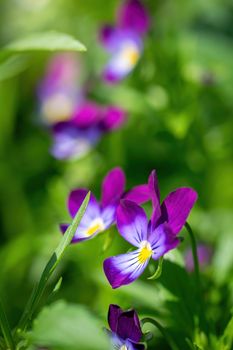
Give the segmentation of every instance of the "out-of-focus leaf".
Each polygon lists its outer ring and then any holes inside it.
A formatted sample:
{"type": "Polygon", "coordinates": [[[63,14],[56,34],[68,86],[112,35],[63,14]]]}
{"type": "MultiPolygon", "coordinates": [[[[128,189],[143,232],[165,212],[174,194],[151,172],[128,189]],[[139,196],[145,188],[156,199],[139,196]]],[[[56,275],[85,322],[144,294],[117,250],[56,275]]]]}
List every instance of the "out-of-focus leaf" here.
{"type": "Polygon", "coordinates": [[[19,55],[15,55],[17,56],[12,56],[8,58],[2,62],[0,62],[0,81],[11,78],[12,77],[18,74],[24,70],[27,67],[28,63],[27,57],[19,55]]]}
{"type": "Polygon", "coordinates": [[[96,319],[97,318],[81,305],[69,304],[63,301],[59,301],[44,309],[43,309],[35,321],[32,331],[29,335],[29,338],[32,343],[39,346],[48,346],[55,350],[60,349],[74,350],[78,349],[87,350],[101,350],[108,349],[108,341],[102,327],[104,326],[96,319]]]}
{"type": "Polygon", "coordinates": [[[223,335],[220,339],[218,347],[219,350],[231,350],[233,345],[233,317],[232,317],[229,322],[225,330],[223,335]]]}
{"type": "Polygon", "coordinates": [[[67,34],[53,31],[48,32],[35,33],[23,38],[14,41],[3,48],[5,50],[13,52],[18,52],[43,51],[86,51],[85,46],[79,41],[75,38],[67,34]]]}
{"type": "Polygon", "coordinates": [[[70,244],[84,214],[88,204],[90,197],[90,192],[88,192],[73,220],[71,224],[67,229],[60,242],[51,257],[44,269],[41,275],[39,283],[35,287],[32,293],[18,326],[18,328],[23,330],[27,328],[28,323],[29,323],[34,312],[37,307],[42,295],[47,283],[53,272],[63,256],[66,249],[70,244]]]}

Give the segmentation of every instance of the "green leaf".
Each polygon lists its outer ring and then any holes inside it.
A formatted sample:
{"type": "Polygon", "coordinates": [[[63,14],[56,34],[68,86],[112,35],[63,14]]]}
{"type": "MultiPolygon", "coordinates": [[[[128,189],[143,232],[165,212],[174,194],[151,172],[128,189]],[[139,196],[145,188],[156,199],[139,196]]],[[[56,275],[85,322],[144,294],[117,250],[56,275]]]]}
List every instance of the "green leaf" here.
{"type": "Polygon", "coordinates": [[[14,342],[11,332],[7,317],[6,316],[5,312],[2,305],[1,300],[0,302],[0,326],[5,340],[7,345],[10,350],[14,350],[15,349],[14,342]]]}
{"type": "Polygon", "coordinates": [[[60,349],[74,350],[78,349],[87,350],[100,350],[109,349],[108,340],[103,329],[103,325],[97,320],[95,316],[88,311],[85,307],[73,304],[69,304],[63,301],[59,301],[45,308],[44,308],[34,322],[32,332],[29,333],[29,339],[34,345],[46,347],[50,347],[55,350],[60,349]]]}
{"type": "Polygon", "coordinates": [[[227,325],[223,335],[220,339],[218,349],[221,350],[228,350],[232,349],[233,343],[233,318],[232,316],[228,324],[227,325]]]}
{"type": "Polygon", "coordinates": [[[19,331],[26,329],[39,303],[45,289],[47,282],[61,259],[64,253],[66,248],[69,246],[83,216],[87,207],[89,201],[90,195],[90,191],[86,196],[75,217],[63,236],[58,246],[48,262],[42,274],[39,283],[35,287],[27,304],[23,315],[19,323],[18,328],[19,331]]]}
{"type": "Polygon", "coordinates": [[[48,31],[50,32],[35,33],[23,38],[14,41],[3,48],[3,50],[14,52],[18,52],[43,51],[86,51],[85,46],[75,38],[70,35],[53,31],[48,31]]]}
{"type": "Polygon", "coordinates": [[[0,81],[2,81],[6,79],[8,79],[18,74],[27,68],[28,62],[27,57],[24,56],[26,55],[17,55],[9,57],[2,62],[0,62],[0,81]]]}

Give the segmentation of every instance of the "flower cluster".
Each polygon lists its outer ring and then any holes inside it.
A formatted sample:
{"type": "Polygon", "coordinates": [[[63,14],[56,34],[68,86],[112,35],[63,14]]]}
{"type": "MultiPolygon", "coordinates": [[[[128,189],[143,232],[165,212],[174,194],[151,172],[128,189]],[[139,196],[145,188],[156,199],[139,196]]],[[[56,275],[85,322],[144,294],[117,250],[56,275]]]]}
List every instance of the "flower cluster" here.
{"type": "Polygon", "coordinates": [[[113,106],[103,106],[89,100],[85,91],[77,82],[79,75],[79,62],[76,57],[70,54],[59,54],[52,58],[45,77],[40,84],[38,89],[38,93],[40,104],[40,112],[43,122],[49,126],[53,140],[53,144],[51,148],[51,152],[54,157],[58,159],[70,159],[79,158],[87,154],[98,142],[104,134],[115,130],[122,126],[126,120],[126,112],[119,107],[113,106]]]}
{"type": "Polygon", "coordinates": [[[115,27],[106,24],[101,30],[100,35],[100,40],[102,44],[111,57],[104,70],[103,74],[103,78],[110,83],[115,83],[121,80],[129,74],[135,67],[142,53],[143,47],[143,38],[149,28],[149,15],[139,0],[125,0],[117,13],[116,23],[115,27]]]}
{"type": "MultiPolygon", "coordinates": [[[[183,227],[191,210],[197,199],[197,193],[191,188],[185,187],[177,189],[169,194],[160,205],[160,194],[157,177],[155,170],[149,176],[148,184],[140,185],[133,188],[129,191],[125,193],[125,176],[123,172],[120,168],[115,168],[108,173],[103,182],[101,202],[99,204],[92,193],[91,198],[86,211],[76,232],[74,237],[73,242],[80,242],[94,237],[99,233],[104,231],[112,225],[116,223],[119,232],[122,237],[137,249],[117,256],[107,258],[104,262],[104,272],[112,288],[117,288],[131,283],[135,280],[142,274],[149,262],[150,258],[157,260],[171,250],[177,247],[180,241],[177,236],[183,227]],[[145,212],[140,205],[148,200],[152,200],[152,215],[149,221],[145,212]]],[[[74,217],[87,193],[87,189],[78,189],[71,192],[68,201],[68,206],[71,216],[74,217]]],[[[60,225],[63,232],[67,229],[68,225],[60,225]]]]}

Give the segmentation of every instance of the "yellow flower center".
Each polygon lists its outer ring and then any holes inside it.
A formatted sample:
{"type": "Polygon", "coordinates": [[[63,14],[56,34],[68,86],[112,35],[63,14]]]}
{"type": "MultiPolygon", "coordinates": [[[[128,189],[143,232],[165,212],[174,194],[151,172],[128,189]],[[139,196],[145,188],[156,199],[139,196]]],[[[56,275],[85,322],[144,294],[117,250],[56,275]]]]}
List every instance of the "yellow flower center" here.
{"type": "Polygon", "coordinates": [[[103,231],[105,227],[104,228],[104,224],[102,220],[103,219],[97,219],[93,221],[93,222],[88,229],[87,228],[86,234],[90,236],[96,233],[97,232],[99,232],[103,231]]]}
{"type": "Polygon", "coordinates": [[[120,350],[128,350],[127,346],[126,345],[122,345],[124,346],[121,346],[120,350]]]}
{"type": "Polygon", "coordinates": [[[138,259],[141,264],[145,263],[151,256],[153,252],[152,251],[151,246],[149,242],[142,242],[142,246],[140,251],[139,254],[138,259]]]}
{"type": "Polygon", "coordinates": [[[125,58],[128,60],[130,64],[135,65],[137,63],[139,56],[138,52],[135,48],[131,47],[128,47],[125,51],[125,58]]]}

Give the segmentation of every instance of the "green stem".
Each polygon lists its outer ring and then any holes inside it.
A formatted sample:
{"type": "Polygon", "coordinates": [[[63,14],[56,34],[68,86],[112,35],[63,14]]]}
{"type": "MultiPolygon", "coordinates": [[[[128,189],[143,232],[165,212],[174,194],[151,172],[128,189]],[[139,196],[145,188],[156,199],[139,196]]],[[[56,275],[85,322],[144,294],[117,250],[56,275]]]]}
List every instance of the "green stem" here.
{"type": "Polygon", "coordinates": [[[198,288],[200,291],[200,275],[199,264],[197,250],[197,246],[194,234],[192,230],[190,225],[189,225],[187,221],[185,224],[186,229],[188,232],[190,237],[191,243],[192,251],[194,266],[194,270],[196,282],[198,288]]]}
{"type": "Polygon", "coordinates": [[[186,221],[185,225],[186,229],[189,234],[191,242],[192,251],[194,266],[194,271],[196,283],[197,292],[197,296],[199,301],[198,305],[199,319],[200,324],[205,330],[208,334],[209,328],[205,314],[205,308],[202,295],[202,289],[200,275],[199,263],[197,250],[197,246],[195,236],[190,225],[186,221]]]}
{"type": "Polygon", "coordinates": [[[164,337],[172,350],[179,350],[179,349],[170,335],[165,329],[158,321],[153,318],[149,317],[145,317],[147,318],[143,318],[141,321],[142,326],[146,323],[150,323],[154,325],[161,333],[164,337]]]}
{"type": "Polygon", "coordinates": [[[10,328],[9,323],[7,318],[3,307],[1,301],[0,302],[0,324],[3,335],[7,346],[10,350],[14,350],[15,349],[15,345],[14,342],[10,328]]]}

